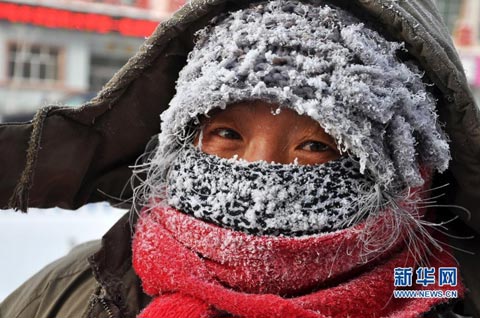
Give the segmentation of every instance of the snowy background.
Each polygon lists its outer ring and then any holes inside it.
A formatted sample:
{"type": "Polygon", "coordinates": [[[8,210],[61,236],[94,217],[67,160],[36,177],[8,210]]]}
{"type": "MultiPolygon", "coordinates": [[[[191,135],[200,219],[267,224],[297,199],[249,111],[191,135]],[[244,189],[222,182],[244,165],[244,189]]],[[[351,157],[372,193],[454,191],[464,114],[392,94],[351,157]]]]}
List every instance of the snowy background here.
{"type": "Polygon", "coordinates": [[[27,279],[49,263],[64,255],[75,245],[91,240],[100,239],[103,235],[126,211],[110,207],[107,203],[98,203],[85,206],[76,211],[63,210],[58,208],[45,210],[33,209],[29,210],[28,214],[10,211],[0,211],[0,261],[0,302],[27,279]]]}

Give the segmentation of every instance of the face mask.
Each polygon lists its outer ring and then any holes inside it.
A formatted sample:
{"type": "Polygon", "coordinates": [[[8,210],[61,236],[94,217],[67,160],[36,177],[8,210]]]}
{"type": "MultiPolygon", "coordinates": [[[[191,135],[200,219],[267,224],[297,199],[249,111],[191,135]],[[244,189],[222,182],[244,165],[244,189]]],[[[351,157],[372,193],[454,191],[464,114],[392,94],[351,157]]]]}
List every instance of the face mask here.
{"type": "Polygon", "coordinates": [[[280,164],[262,162],[248,162],[234,158],[226,159],[204,153],[193,147],[185,147],[178,155],[172,164],[167,177],[167,203],[180,211],[219,226],[258,235],[268,235],[301,236],[335,231],[346,227],[352,217],[357,211],[356,206],[365,190],[373,187],[373,182],[360,173],[359,164],[348,156],[319,165],[280,164]]]}

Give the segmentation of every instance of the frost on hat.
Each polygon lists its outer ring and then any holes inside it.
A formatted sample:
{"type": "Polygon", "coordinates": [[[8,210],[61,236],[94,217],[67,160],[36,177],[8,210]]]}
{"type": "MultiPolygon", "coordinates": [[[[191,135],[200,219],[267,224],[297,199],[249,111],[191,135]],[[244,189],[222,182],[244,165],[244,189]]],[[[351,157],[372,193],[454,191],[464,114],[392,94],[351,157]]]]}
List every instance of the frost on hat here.
{"type": "Polygon", "coordinates": [[[427,167],[441,172],[447,169],[450,156],[447,140],[437,121],[434,97],[427,91],[422,79],[423,75],[414,64],[401,62],[395,53],[404,49],[401,43],[388,41],[348,13],[335,7],[294,1],[275,0],[254,5],[248,8],[231,13],[198,32],[196,44],[178,78],[175,97],[170,101],[170,107],[161,115],[162,123],[157,156],[168,155],[184,141],[188,123],[215,108],[224,108],[230,104],[241,101],[262,100],[290,108],[315,120],[336,140],[340,151],[347,151],[359,160],[362,173],[367,171],[384,189],[422,185],[424,181],[420,173],[419,161],[427,167]]]}

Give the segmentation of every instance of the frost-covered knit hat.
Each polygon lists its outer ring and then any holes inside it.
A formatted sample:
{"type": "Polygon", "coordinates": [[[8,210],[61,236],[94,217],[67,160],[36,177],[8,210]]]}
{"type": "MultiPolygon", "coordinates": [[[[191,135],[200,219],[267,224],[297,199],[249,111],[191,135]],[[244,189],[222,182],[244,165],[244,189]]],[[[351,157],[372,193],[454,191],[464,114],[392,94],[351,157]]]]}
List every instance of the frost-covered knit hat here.
{"type": "Polygon", "coordinates": [[[317,121],[336,140],[340,151],[346,151],[359,160],[362,173],[367,172],[385,189],[419,186],[423,184],[419,164],[440,171],[447,169],[450,157],[448,143],[437,121],[434,98],[427,90],[420,70],[412,63],[400,61],[396,52],[404,49],[403,44],[389,41],[344,10],[315,1],[316,3],[278,0],[257,4],[216,19],[211,25],[199,31],[194,49],[189,55],[187,64],[179,74],[175,95],[166,111],[161,115],[162,123],[157,155],[164,158],[173,153],[185,141],[190,123],[215,108],[224,108],[230,104],[243,101],[262,100],[295,110],[299,114],[305,114],[317,121]]]}

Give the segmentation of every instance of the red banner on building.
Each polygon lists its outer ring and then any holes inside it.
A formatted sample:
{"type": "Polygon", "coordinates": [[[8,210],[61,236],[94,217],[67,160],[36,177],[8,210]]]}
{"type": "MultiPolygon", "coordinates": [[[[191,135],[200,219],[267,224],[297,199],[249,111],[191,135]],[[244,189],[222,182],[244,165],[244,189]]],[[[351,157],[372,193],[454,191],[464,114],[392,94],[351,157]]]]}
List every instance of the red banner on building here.
{"type": "Polygon", "coordinates": [[[91,13],[76,12],[67,10],[36,6],[21,5],[17,4],[0,2],[0,20],[6,20],[13,23],[18,23],[29,24],[48,28],[65,29],[104,34],[109,33],[116,32],[126,36],[141,37],[149,36],[154,30],[159,23],[154,21],[122,17],[113,17],[108,15],[91,13]]]}

